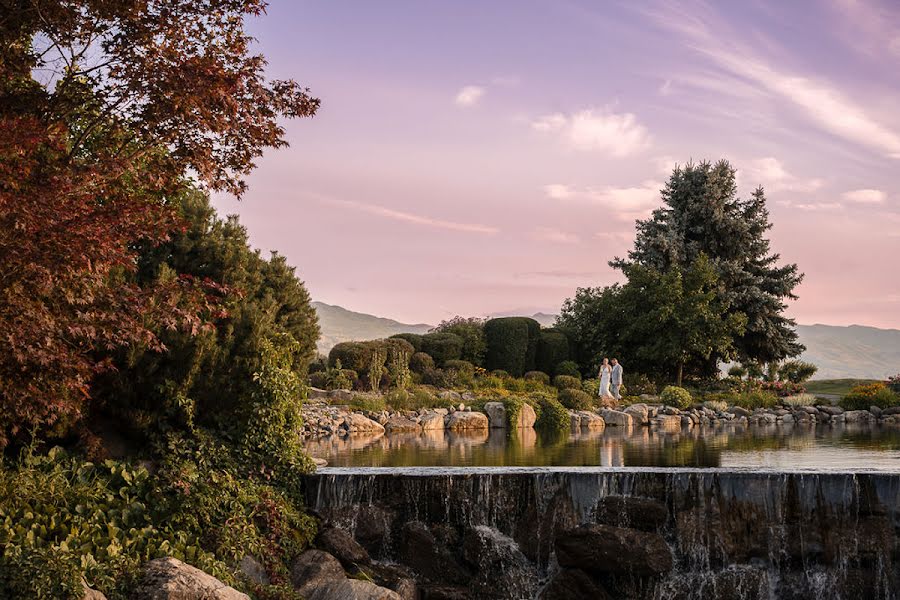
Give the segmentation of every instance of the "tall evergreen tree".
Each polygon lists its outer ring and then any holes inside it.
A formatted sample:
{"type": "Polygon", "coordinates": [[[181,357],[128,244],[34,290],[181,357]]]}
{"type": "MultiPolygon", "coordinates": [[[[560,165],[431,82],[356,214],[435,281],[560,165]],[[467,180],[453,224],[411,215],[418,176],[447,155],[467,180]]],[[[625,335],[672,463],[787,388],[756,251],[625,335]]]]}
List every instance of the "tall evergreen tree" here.
{"type": "MultiPolygon", "coordinates": [[[[746,200],[738,198],[734,168],[723,159],[714,165],[708,162],[676,168],[662,192],[664,206],[654,211],[650,219],[638,221],[635,246],[626,259],[615,258],[609,265],[626,271],[630,265],[640,265],[663,273],[675,267],[686,269],[702,254],[708,256],[720,282],[719,294],[731,314],[743,313],[747,319],[745,331],[734,341],[738,354],[744,361],[772,362],[799,355],[805,348],[799,344],[794,321],[783,314],[786,300],[797,299],[793,291],[803,278],[796,264],[780,264],[780,255],[771,252],[767,232],[771,227],[763,188],[759,188],[746,200]]],[[[722,356],[715,355],[710,358],[710,370],[722,356]]]]}

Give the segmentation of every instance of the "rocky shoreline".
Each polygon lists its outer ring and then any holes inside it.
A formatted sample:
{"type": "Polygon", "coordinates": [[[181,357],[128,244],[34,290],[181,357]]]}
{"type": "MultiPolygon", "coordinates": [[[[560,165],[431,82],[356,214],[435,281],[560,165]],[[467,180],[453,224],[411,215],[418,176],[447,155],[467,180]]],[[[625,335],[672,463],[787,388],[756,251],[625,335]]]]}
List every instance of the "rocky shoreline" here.
{"type": "MultiPolygon", "coordinates": [[[[900,425],[900,406],[883,409],[874,406],[867,410],[845,410],[837,406],[823,404],[791,407],[782,406],[751,410],[736,406],[721,411],[702,405],[683,410],[660,404],[657,397],[643,395],[642,401],[620,409],[600,408],[593,410],[569,410],[572,431],[599,431],[608,427],[648,427],[665,430],[733,424],[751,426],[768,425],[865,424],[900,425]]],[[[474,410],[471,404],[475,399],[474,395],[454,392],[442,392],[444,399],[455,404],[449,408],[425,408],[414,411],[385,410],[381,411],[351,410],[345,403],[352,399],[352,392],[345,390],[324,391],[314,389],[303,408],[304,424],[303,437],[314,438],[334,435],[345,436],[356,433],[414,433],[432,430],[464,431],[507,427],[506,409],[502,402],[487,402],[482,411],[474,410]]],[[[533,427],[535,420],[534,410],[525,403],[519,418],[518,427],[533,427]]]]}

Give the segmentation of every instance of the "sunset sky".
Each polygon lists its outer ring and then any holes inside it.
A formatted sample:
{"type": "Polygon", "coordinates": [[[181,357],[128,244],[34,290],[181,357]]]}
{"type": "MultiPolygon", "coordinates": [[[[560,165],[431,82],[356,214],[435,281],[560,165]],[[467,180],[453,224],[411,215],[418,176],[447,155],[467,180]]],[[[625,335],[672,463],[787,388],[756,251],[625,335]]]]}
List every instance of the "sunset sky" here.
{"type": "Polygon", "coordinates": [[[275,78],[295,78],[323,100],[317,117],[286,124],[291,148],[267,153],[250,179],[245,200],[215,199],[221,213],[239,213],[256,248],[280,250],[294,264],[314,299],[407,322],[436,322],[456,314],[480,316],[500,312],[555,312],[576,287],[609,284],[619,279],[606,261],[627,252],[633,241],[634,221],[659,205],[659,190],[676,161],[728,158],[738,169],[742,196],[763,184],[769,201],[774,249],[807,274],[789,313],[802,323],[859,324],[900,328],[900,16],[899,4],[842,0],[717,2],[415,1],[364,2],[275,0],[251,28],[275,78]]]}

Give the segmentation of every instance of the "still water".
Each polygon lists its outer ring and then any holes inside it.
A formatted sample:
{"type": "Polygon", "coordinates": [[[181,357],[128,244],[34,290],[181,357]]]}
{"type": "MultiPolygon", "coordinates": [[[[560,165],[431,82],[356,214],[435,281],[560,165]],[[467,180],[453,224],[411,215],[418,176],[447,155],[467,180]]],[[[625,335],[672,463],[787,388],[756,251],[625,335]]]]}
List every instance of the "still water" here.
{"type": "Polygon", "coordinates": [[[326,459],[332,467],[508,466],[523,467],[556,466],[739,468],[785,470],[799,469],[844,471],[853,470],[900,471],[900,429],[875,426],[794,426],[774,425],[755,427],[728,425],[714,428],[694,428],[677,431],[656,431],[644,427],[629,429],[610,427],[601,432],[584,432],[548,437],[528,428],[510,434],[498,429],[459,433],[439,430],[413,434],[331,436],[307,441],[306,448],[313,457],[326,459]]]}

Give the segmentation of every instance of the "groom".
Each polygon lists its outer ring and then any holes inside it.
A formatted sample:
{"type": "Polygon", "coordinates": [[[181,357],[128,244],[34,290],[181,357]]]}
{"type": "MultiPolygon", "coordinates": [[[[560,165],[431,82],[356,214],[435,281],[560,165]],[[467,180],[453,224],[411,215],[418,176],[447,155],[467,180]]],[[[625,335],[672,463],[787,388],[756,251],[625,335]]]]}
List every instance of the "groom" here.
{"type": "Polygon", "coordinates": [[[611,377],[611,390],[612,394],[616,400],[620,400],[620,391],[623,381],[623,369],[615,357],[611,361],[612,366],[611,377]]]}

